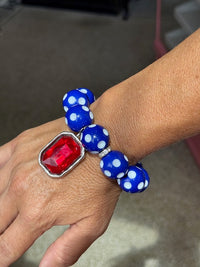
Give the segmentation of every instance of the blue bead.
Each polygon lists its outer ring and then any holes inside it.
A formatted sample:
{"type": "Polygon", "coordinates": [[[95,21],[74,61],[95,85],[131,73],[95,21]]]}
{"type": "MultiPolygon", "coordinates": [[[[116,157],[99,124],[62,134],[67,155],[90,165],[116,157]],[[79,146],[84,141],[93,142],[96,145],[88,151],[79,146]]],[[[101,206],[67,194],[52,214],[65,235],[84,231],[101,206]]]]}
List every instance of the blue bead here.
{"type": "Polygon", "coordinates": [[[92,104],[95,100],[95,96],[94,95],[89,89],[85,88],[80,88],[76,89],[78,90],[82,93],[86,94],[88,98],[90,104],[92,104]]]}
{"type": "Polygon", "coordinates": [[[126,156],[122,153],[118,151],[111,151],[105,156],[101,159],[100,163],[100,167],[102,171],[107,177],[112,178],[122,178],[126,173],[128,169],[128,160],[126,156]]]}
{"type": "Polygon", "coordinates": [[[86,149],[87,150],[92,153],[98,153],[100,152],[108,146],[109,140],[109,135],[106,129],[99,125],[93,124],[87,127],[82,131],[80,139],[83,145],[86,149]]]}
{"type": "Polygon", "coordinates": [[[89,101],[86,95],[77,90],[72,90],[70,91],[64,95],[63,100],[63,106],[65,111],[67,112],[69,108],[70,108],[76,105],[80,105],[89,106],[89,101]]]}
{"type": "Polygon", "coordinates": [[[143,174],[145,178],[145,185],[143,189],[143,190],[140,191],[142,192],[148,187],[150,182],[150,178],[148,173],[143,167],[142,163],[140,162],[139,162],[135,165],[143,171],[143,174]]]}
{"type": "Polygon", "coordinates": [[[66,124],[71,128],[72,131],[79,132],[82,128],[91,124],[93,119],[93,114],[89,109],[88,107],[79,105],[77,105],[72,107],[66,112],[65,119],[66,124]]]}
{"type": "Polygon", "coordinates": [[[140,191],[142,192],[148,188],[146,187],[148,187],[150,182],[150,178],[148,172],[143,168],[140,169],[144,172],[143,173],[145,178],[145,185],[143,189],[143,190],[140,191]]]}
{"type": "Polygon", "coordinates": [[[127,192],[134,193],[140,192],[143,191],[145,184],[145,178],[144,174],[142,170],[136,166],[129,166],[128,172],[126,176],[120,179],[117,179],[117,181],[119,185],[122,189],[123,190],[127,192]]]}
{"type": "Polygon", "coordinates": [[[141,162],[137,162],[136,165],[137,167],[142,168],[143,168],[143,164],[141,162]]]}

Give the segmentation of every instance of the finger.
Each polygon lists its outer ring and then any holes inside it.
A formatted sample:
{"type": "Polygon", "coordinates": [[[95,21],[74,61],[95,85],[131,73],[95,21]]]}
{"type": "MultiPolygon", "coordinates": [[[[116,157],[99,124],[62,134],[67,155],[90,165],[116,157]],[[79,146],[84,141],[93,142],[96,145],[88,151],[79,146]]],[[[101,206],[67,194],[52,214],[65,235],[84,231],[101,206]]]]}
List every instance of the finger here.
{"type": "Polygon", "coordinates": [[[90,222],[86,219],[85,219],[73,225],[60,237],[49,247],[44,256],[39,266],[40,267],[65,267],[70,266],[76,262],[83,253],[97,238],[99,236],[92,226],[90,222]]]}
{"type": "Polygon", "coordinates": [[[14,221],[6,230],[1,236],[0,234],[0,266],[2,267],[6,267],[8,266],[15,261],[22,255],[25,253],[25,252],[42,233],[38,230],[31,227],[30,223],[26,223],[26,222],[19,214],[16,219],[14,221]]]}
{"type": "Polygon", "coordinates": [[[2,146],[0,146],[0,168],[9,160],[13,152],[14,148],[14,143],[15,142],[11,141],[6,144],[2,146]]]}
{"type": "Polygon", "coordinates": [[[17,208],[14,201],[13,200],[7,193],[6,191],[0,198],[0,234],[2,234],[5,230],[12,222],[17,216],[18,212],[17,208]]]}
{"type": "Polygon", "coordinates": [[[9,163],[7,164],[5,164],[3,168],[0,168],[0,195],[4,193],[3,192],[6,190],[7,184],[8,186],[10,176],[11,168],[9,165],[9,163]]]}

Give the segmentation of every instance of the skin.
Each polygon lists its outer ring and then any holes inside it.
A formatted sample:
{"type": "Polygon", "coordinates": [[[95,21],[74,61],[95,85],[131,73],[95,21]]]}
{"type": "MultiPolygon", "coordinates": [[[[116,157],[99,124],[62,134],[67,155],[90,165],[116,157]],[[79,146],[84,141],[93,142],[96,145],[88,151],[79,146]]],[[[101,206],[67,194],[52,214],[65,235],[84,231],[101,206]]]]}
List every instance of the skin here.
{"type": "MultiPolygon", "coordinates": [[[[54,137],[60,132],[68,129],[62,118],[24,132],[11,141],[0,148],[0,267],[8,266],[20,257],[42,233],[55,225],[70,225],[69,229],[49,247],[40,263],[40,267],[65,267],[74,264],[85,250],[106,230],[121,192],[116,183],[106,178],[101,172],[99,166],[99,158],[88,153],[85,160],[62,179],[51,179],[38,164],[38,155],[41,149],[54,137]]],[[[109,131],[112,149],[120,150],[128,156],[131,163],[135,163],[148,154],[160,148],[200,132],[200,29],[172,51],[142,71],[108,90],[91,106],[95,119],[95,123],[102,125],[109,131]]]]}

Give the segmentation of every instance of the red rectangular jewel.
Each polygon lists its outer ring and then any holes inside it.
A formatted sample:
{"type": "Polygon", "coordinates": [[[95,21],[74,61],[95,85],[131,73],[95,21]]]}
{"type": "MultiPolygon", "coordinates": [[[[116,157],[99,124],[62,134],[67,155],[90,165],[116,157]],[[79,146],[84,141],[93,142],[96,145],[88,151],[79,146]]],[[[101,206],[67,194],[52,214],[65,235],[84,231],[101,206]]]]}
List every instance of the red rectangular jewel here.
{"type": "Polygon", "coordinates": [[[84,149],[80,141],[73,133],[67,132],[63,132],[57,136],[40,152],[39,161],[40,164],[43,168],[50,176],[55,177],[60,177],[69,171],[75,166],[79,163],[79,162],[84,156],[84,149]]]}

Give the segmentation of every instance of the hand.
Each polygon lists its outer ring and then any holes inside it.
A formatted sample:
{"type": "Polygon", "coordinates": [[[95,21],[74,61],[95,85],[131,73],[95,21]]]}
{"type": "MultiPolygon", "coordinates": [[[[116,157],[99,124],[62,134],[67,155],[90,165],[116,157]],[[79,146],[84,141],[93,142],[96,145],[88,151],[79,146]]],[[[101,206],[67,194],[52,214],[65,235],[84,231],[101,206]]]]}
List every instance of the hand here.
{"type": "Polygon", "coordinates": [[[106,230],[112,215],[119,196],[121,191],[117,185],[102,175],[100,170],[98,157],[87,154],[85,160],[68,174],[60,179],[51,179],[38,164],[38,155],[41,149],[54,137],[60,132],[67,129],[63,118],[24,132],[10,142],[0,148],[0,267],[4,267],[8,266],[20,257],[33,243],[39,236],[54,225],[70,225],[70,228],[49,247],[42,260],[40,266],[45,267],[58,266],[69,266],[76,262],[83,252],[106,230]]]}

